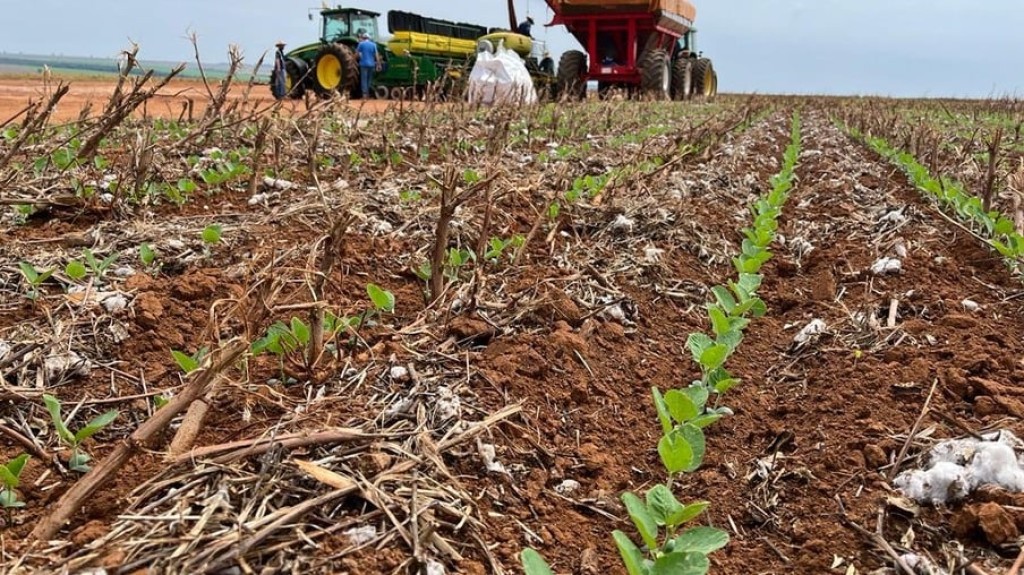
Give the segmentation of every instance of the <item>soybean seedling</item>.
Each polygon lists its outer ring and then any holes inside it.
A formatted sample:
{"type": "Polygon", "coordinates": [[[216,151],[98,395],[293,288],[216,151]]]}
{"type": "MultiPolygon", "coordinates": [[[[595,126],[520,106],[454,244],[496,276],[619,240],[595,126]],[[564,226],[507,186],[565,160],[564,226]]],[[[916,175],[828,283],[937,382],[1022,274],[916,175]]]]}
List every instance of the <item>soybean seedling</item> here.
{"type": "Polygon", "coordinates": [[[374,309],[368,311],[364,314],[363,323],[369,318],[371,313],[393,312],[395,307],[396,301],[393,293],[373,283],[369,283],[366,287],[367,293],[373,305],[374,309]]]}
{"type": "Polygon", "coordinates": [[[221,242],[222,238],[223,230],[222,226],[218,224],[212,224],[205,227],[201,234],[202,241],[208,246],[211,246],[221,242]]]}
{"type": "Polygon", "coordinates": [[[140,261],[144,266],[149,267],[155,262],[156,256],[155,250],[147,243],[142,243],[139,247],[139,257],[140,261]]]}
{"type": "Polygon", "coordinates": [[[119,252],[114,252],[102,260],[98,260],[90,249],[86,249],[84,252],[84,257],[91,271],[97,279],[103,279],[108,269],[119,258],[119,252]]]}
{"type": "Polygon", "coordinates": [[[208,348],[204,347],[197,350],[194,354],[190,355],[177,350],[171,350],[171,355],[179,367],[186,375],[196,370],[200,367],[202,361],[208,352],[208,348]]]}
{"type": "Polygon", "coordinates": [[[30,287],[25,296],[34,301],[38,299],[40,295],[39,289],[43,283],[49,279],[54,273],[54,269],[44,271],[38,270],[31,264],[27,262],[19,262],[19,270],[28,282],[30,287]]]}
{"type": "Polygon", "coordinates": [[[87,439],[114,421],[119,415],[119,410],[110,410],[98,416],[92,420],[84,427],[72,434],[61,416],[61,403],[55,396],[44,394],[43,399],[58,435],[62,442],[72,449],[72,454],[68,461],[69,469],[83,473],[90,469],[87,463],[91,460],[91,456],[81,449],[81,444],[87,439]]]}
{"type": "Polygon", "coordinates": [[[0,492],[0,505],[7,509],[8,519],[8,524],[11,524],[11,509],[25,506],[25,503],[19,499],[15,489],[19,486],[21,473],[25,466],[29,458],[29,454],[22,454],[9,462],[5,465],[0,466],[0,481],[3,485],[3,489],[0,492]]]}

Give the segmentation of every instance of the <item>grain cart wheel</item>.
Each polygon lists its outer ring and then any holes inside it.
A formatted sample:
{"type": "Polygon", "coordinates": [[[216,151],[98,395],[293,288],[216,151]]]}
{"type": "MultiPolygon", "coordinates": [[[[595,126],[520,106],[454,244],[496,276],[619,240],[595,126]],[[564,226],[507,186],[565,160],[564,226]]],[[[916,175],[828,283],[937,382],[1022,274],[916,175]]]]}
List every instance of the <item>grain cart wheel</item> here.
{"type": "Polygon", "coordinates": [[[685,100],[689,99],[692,89],[692,73],[691,58],[679,57],[674,61],[672,69],[672,85],[671,94],[673,100],[685,100]]]}
{"type": "Polygon", "coordinates": [[[570,100],[585,100],[587,87],[585,76],[588,70],[587,63],[587,56],[583,52],[572,50],[566,52],[561,56],[557,72],[556,83],[558,95],[570,100]]]}
{"type": "Polygon", "coordinates": [[[716,90],[716,78],[711,59],[701,58],[697,60],[693,70],[693,91],[694,95],[704,97],[709,97],[714,95],[716,90]]]}
{"type": "Polygon", "coordinates": [[[349,92],[354,85],[358,84],[358,66],[353,52],[346,46],[339,44],[328,44],[321,49],[314,60],[314,90],[322,97],[328,97],[338,92],[345,93],[349,92]]]}
{"type": "Polygon", "coordinates": [[[644,95],[660,100],[669,99],[672,85],[671,62],[668,52],[660,49],[652,49],[644,52],[637,64],[641,74],[641,90],[644,95]]]}

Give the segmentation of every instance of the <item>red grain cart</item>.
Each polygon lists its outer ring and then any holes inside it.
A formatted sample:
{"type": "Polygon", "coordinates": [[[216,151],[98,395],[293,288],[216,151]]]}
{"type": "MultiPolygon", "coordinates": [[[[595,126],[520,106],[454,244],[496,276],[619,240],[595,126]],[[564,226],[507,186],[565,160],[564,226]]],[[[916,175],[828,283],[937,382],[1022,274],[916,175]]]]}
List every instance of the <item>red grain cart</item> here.
{"type": "Polygon", "coordinates": [[[587,51],[571,50],[562,55],[557,75],[558,92],[565,97],[579,99],[585,98],[587,81],[596,81],[601,92],[613,87],[624,87],[630,92],[639,92],[656,98],[682,100],[695,96],[711,96],[717,93],[717,76],[711,61],[696,51],[694,22],[696,17],[695,5],[685,0],[546,0],[555,15],[550,25],[564,25],[587,51]]]}

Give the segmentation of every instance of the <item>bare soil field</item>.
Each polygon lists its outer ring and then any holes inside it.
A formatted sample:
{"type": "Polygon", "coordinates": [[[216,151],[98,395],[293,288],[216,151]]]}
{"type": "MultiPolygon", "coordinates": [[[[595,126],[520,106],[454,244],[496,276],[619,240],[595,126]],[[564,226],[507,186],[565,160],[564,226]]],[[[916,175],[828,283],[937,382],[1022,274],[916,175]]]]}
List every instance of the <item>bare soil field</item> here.
{"type": "MultiPolygon", "coordinates": [[[[202,81],[175,79],[155,94],[135,114],[140,117],[145,116],[156,118],[187,118],[191,107],[193,116],[201,116],[206,108],[209,96],[206,86],[202,81]]],[[[117,78],[103,79],[89,79],[69,78],[70,90],[53,112],[52,121],[61,122],[76,120],[86,106],[90,106],[93,114],[98,113],[114,91],[117,78]]],[[[30,101],[46,99],[53,90],[59,78],[47,83],[37,76],[0,74],[0,118],[5,120],[21,112],[30,101]]],[[[229,97],[230,101],[242,101],[260,107],[270,107],[274,102],[266,85],[254,85],[246,96],[246,84],[237,84],[232,87],[229,97]]],[[[377,112],[387,107],[387,102],[371,100],[364,102],[358,101],[348,102],[351,106],[363,108],[369,112],[377,112]]],[[[284,109],[293,113],[304,110],[306,103],[302,101],[287,101],[282,104],[284,109]]],[[[216,82],[211,82],[211,88],[216,89],[216,82]]]]}
{"type": "MultiPolygon", "coordinates": [[[[870,103],[806,98],[720,97],[714,101],[561,103],[518,109],[478,109],[457,105],[383,106],[371,116],[348,104],[258,115],[217,105],[194,83],[175,83],[176,104],[151,96],[144,115],[127,116],[108,129],[104,116],[47,128],[19,118],[0,129],[0,465],[29,456],[2,498],[3,572],[214,573],[521,573],[520,552],[534,547],[557,573],[721,573],[726,574],[1005,573],[1021,551],[1024,505],[1019,446],[1001,466],[1006,482],[981,482],[942,502],[914,499],[900,475],[929,465],[928,451],[944,440],[1023,432],[1024,329],[1018,257],[994,249],[1020,235],[1000,222],[990,230],[933,198],[865,138],[903,139],[870,103]],[[677,548],[641,545],[644,524],[622,498],[662,485],[684,503],[708,503],[689,525],[727,533],[729,543],[687,553],[688,570],[656,571],[677,548]],[[673,435],[652,398],[652,388],[709,395],[701,428],[683,423],[697,466],[667,475],[661,441],[673,435]],[[712,312],[721,286],[756,275],[762,310],[727,338],[712,312]],[[730,352],[724,364],[739,385],[717,388],[691,346],[694,333],[712,333],[730,352]],[[627,571],[611,533],[617,529],[636,542],[648,563],[627,571]],[[770,228],[770,257],[753,272],[737,262],[759,252],[748,234],[770,228]],[[181,121],[174,110],[186,96],[214,109],[181,121]],[[785,187],[777,210],[763,199],[785,187]]],[[[1016,159],[996,164],[996,203],[1012,215],[1016,159]]],[[[0,109],[0,124],[40,88],[0,81],[0,93],[24,102],[0,109]]],[[[91,98],[102,111],[109,87],[85,83],[71,109],[91,98]]],[[[937,175],[972,152],[936,153],[937,175]]]]}

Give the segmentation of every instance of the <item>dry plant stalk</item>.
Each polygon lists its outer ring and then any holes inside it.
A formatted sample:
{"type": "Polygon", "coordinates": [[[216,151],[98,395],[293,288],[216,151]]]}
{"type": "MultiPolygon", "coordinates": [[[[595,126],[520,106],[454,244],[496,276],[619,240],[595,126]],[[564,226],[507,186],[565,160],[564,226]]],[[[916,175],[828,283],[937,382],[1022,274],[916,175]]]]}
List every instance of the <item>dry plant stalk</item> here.
{"type": "Polygon", "coordinates": [[[66,523],[94,493],[119,471],[133,456],[146,447],[150,447],[161,431],[165,429],[176,416],[205,394],[214,381],[226,370],[231,367],[249,347],[244,341],[235,338],[209,356],[201,368],[190,374],[191,380],[171,401],[155,412],[153,416],[142,424],[123,442],[68,490],[57,502],[52,511],[39,522],[31,534],[31,538],[38,541],[51,540],[66,523]]]}
{"type": "Polygon", "coordinates": [[[985,183],[982,195],[984,209],[987,211],[991,209],[992,205],[992,198],[999,159],[998,158],[1004,129],[1000,126],[996,128],[993,138],[988,145],[988,165],[985,183]]]}
{"type": "Polygon", "coordinates": [[[77,155],[77,159],[84,162],[91,162],[98,151],[101,141],[105,138],[140,106],[154,96],[186,68],[182,63],[173,69],[155,85],[148,89],[143,90],[155,72],[149,69],[141,78],[132,81],[132,89],[126,96],[123,91],[128,75],[137,62],[135,58],[139,47],[134,46],[132,50],[125,52],[128,62],[119,77],[118,83],[102,115],[99,119],[95,131],[82,146],[77,155]]]}
{"type": "Polygon", "coordinates": [[[1008,188],[1012,195],[1012,205],[1015,228],[1018,233],[1024,234],[1024,202],[1024,158],[1021,158],[1017,171],[1008,177],[1008,188]]]}
{"type": "Polygon", "coordinates": [[[261,180],[260,176],[260,172],[262,168],[262,159],[270,127],[271,119],[265,118],[259,123],[252,153],[252,160],[251,175],[248,184],[248,195],[252,196],[256,194],[258,184],[261,180]]]}
{"type": "Polygon", "coordinates": [[[431,178],[440,188],[440,212],[435,230],[434,243],[431,255],[431,273],[428,284],[429,292],[427,304],[432,304],[439,299],[444,287],[444,278],[443,269],[449,234],[449,226],[458,208],[472,197],[482,188],[489,187],[495,178],[496,173],[475,183],[468,188],[461,190],[457,187],[462,177],[453,166],[449,165],[446,169],[442,181],[431,178]]]}
{"type": "MultiPolygon", "coordinates": [[[[337,257],[344,247],[344,236],[352,220],[352,216],[347,216],[336,221],[329,234],[323,241],[323,253],[318,274],[312,286],[312,295],[314,302],[320,302],[324,300],[324,287],[333,269],[337,257]]],[[[311,377],[323,353],[324,345],[324,333],[323,326],[325,313],[323,306],[317,305],[310,311],[311,333],[309,353],[307,361],[311,377]]]]}
{"type": "Polygon", "coordinates": [[[49,118],[59,102],[69,92],[70,86],[61,82],[45,104],[33,103],[17,115],[25,114],[26,116],[18,136],[11,144],[6,154],[0,160],[0,169],[6,167],[11,159],[15,156],[29,138],[41,132],[45,127],[49,118]]]}

